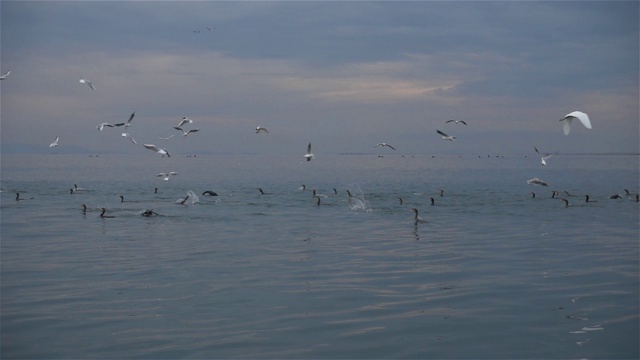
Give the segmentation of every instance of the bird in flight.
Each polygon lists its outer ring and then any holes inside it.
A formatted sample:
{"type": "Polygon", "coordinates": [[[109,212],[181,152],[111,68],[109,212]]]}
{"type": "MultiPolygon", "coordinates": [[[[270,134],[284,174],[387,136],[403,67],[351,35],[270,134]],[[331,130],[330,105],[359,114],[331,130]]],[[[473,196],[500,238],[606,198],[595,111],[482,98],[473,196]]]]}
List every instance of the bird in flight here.
{"type": "Polygon", "coordinates": [[[538,149],[534,146],[535,151],[541,156],[541,165],[546,165],[546,160],[553,156],[552,154],[546,153],[540,153],[538,149]]]}
{"type": "Polygon", "coordinates": [[[52,147],[58,146],[59,137],[55,137],[57,138],[49,145],[50,149],[52,147]]]}
{"type": "Polygon", "coordinates": [[[130,116],[126,123],[118,123],[113,125],[118,127],[122,127],[121,126],[127,127],[131,126],[131,122],[135,115],[135,110],[130,116]]]}
{"type": "Polygon", "coordinates": [[[256,134],[262,132],[267,133],[265,134],[269,133],[269,130],[266,128],[261,126],[257,126],[259,127],[256,127],[256,134]]]}
{"type": "Polygon", "coordinates": [[[80,78],[79,82],[87,85],[93,90],[96,90],[91,81],[88,80],[83,78],[80,78]]]}
{"type": "Polygon", "coordinates": [[[378,144],[374,146],[374,148],[377,147],[388,147],[394,150],[396,150],[393,146],[387,143],[383,143],[385,142],[382,143],[378,143],[378,144]]]}
{"type": "Polygon", "coordinates": [[[197,132],[200,130],[198,129],[191,129],[187,131],[186,131],[179,127],[174,127],[174,129],[181,131],[182,131],[183,135],[183,136],[187,136],[188,134],[197,132]]]}
{"type": "Polygon", "coordinates": [[[456,124],[461,123],[465,125],[467,125],[467,123],[465,121],[461,120],[449,120],[445,122],[447,123],[454,122],[456,124]]]}
{"type": "Polygon", "coordinates": [[[8,71],[4,74],[0,75],[0,80],[4,80],[10,75],[11,71],[10,70],[8,71]]]}
{"type": "Polygon", "coordinates": [[[143,144],[144,147],[148,149],[156,152],[162,155],[166,155],[169,157],[170,157],[169,153],[164,149],[158,147],[152,144],[143,144]]]}
{"type": "Polygon", "coordinates": [[[183,117],[177,126],[178,127],[182,127],[182,125],[189,123],[193,123],[193,120],[190,119],[186,117],[183,117]]]}
{"type": "Polygon", "coordinates": [[[447,140],[452,141],[456,139],[456,137],[447,135],[447,134],[439,130],[436,130],[438,134],[440,134],[441,135],[443,140],[447,140]]]}
{"type": "Polygon", "coordinates": [[[559,120],[560,122],[564,121],[563,126],[563,131],[565,135],[568,135],[570,131],[571,123],[574,119],[578,119],[587,129],[592,129],[589,117],[586,113],[578,111],[574,111],[566,115],[564,118],[559,120]]]}
{"type": "Polygon", "coordinates": [[[306,155],[305,153],[304,157],[306,160],[307,161],[311,161],[314,157],[314,155],[311,151],[311,143],[308,144],[306,155]]]}

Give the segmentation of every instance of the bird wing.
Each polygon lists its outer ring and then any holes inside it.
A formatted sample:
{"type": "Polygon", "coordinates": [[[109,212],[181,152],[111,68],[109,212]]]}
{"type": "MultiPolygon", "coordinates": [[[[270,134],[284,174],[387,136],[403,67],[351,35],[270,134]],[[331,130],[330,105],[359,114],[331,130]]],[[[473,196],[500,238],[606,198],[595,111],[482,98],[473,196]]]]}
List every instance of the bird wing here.
{"type": "Polygon", "coordinates": [[[458,122],[465,124],[463,125],[467,125],[467,123],[465,121],[461,120],[458,122]]]}
{"type": "Polygon", "coordinates": [[[565,116],[568,117],[572,117],[576,118],[588,129],[592,129],[592,128],[589,117],[586,113],[579,111],[575,111],[565,116]]]}
{"type": "Polygon", "coordinates": [[[564,120],[563,125],[563,131],[565,135],[568,135],[570,131],[571,123],[573,118],[571,117],[567,117],[562,120],[564,120]]]}
{"type": "Polygon", "coordinates": [[[396,150],[394,147],[388,144],[386,144],[386,146],[392,148],[390,149],[396,150]]]}
{"type": "Polygon", "coordinates": [[[307,149],[307,154],[310,154],[311,152],[311,143],[309,143],[307,149]]]}
{"type": "Polygon", "coordinates": [[[127,124],[129,124],[131,122],[135,115],[135,112],[133,112],[130,116],[128,120],[127,119],[127,124]]]}
{"type": "Polygon", "coordinates": [[[186,132],[186,134],[198,132],[200,130],[198,129],[190,129],[190,130],[186,132]]]}
{"type": "Polygon", "coordinates": [[[156,151],[156,152],[161,150],[163,149],[161,149],[156,146],[152,144],[143,144],[144,147],[151,150],[156,151]]]}
{"type": "Polygon", "coordinates": [[[455,120],[449,120],[444,123],[446,123],[455,122],[455,120]]]}
{"type": "Polygon", "coordinates": [[[439,130],[436,130],[438,134],[442,135],[443,136],[447,137],[450,135],[448,135],[443,132],[439,130]]]}

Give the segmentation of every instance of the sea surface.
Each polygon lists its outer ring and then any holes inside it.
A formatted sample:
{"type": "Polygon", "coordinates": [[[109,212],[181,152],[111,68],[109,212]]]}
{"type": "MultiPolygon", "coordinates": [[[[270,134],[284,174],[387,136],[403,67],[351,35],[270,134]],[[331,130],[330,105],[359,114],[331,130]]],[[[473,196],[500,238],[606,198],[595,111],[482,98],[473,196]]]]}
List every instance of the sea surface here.
{"type": "Polygon", "coordinates": [[[537,156],[514,156],[348,155],[317,155],[313,161],[305,162],[301,156],[201,155],[164,157],[146,151],[138,155],[1,155],[1,357],[51,359],[176,359],[180,358],[341,359],[638,359],[639,355],[639,204],[631,194],[639,192],[639,156],[596,155],[553,156],[544,167],[537,156]],[[526,180],[538,177],[550,186],[530,185],[526,180]],[[166,180],[156,174],[171,171],[179,173],[166,180]],[[427,223],[415,223],[413,207],[427,223]],[[145,218],[140,212],[151,208],[157,215],[145,218]],[[556,189],[569,205],[551,195],[556,189]],[[206,190],[217,192],[218,196],[201,195],[206,190]],[[100,218],[100,207],[112,218],[100,218]]]}

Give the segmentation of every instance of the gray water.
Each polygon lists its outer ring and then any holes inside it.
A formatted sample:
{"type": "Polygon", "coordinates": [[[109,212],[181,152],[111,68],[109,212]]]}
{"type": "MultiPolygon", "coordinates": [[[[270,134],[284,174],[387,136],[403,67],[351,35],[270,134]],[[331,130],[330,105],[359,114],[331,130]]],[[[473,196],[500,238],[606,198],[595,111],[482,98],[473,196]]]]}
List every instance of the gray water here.
{"type": "Polygon", "coordinates": [[[308,164],[299,156],[174,156],[167,158],[148,153],[133,156],[29,155],[3,155],[1,179],[1,358],[494,358],[639,358],[639,204],[622,189],[638,192],[638,156],[554,156],[544,168],[537,157],[417,156],[318,156],[308,164]],[[534,176],[551,184],[547,187],[526,184],[534,176]],[[155,175],[169,170],[180,173],[165,181],[155,175]],[[414,223],[414,207],[428,223],[414,223]],[[150,208],[160,215],[146,218],[139,213],[150,208]],[[556,189],[571,205],[550,197],[556,189]],[[219,193],[215,198],[201,195],[206,189],[219,193]],[[313,197],[312,188],[322,195],[319,206],[313,197]],[[112,218],[99,218],[102,206],[112,218]],[[192,192],[185,205],[175,203],[192,192]],[[585,193],[598,202],[584,203],[585,193]],[[85,189],[70,194],[74,184],[85,189]],[[623,199],[608,199],[617,192],[623,199]],[[24,201],[15,201],[16,191],[24,201]]]}

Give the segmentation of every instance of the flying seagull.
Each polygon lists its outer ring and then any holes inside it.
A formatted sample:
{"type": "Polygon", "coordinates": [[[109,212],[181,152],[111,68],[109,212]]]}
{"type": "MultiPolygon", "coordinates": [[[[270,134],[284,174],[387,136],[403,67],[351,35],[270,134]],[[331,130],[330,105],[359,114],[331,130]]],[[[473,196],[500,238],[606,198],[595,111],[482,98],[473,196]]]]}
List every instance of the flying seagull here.
{"type": "Polygon", "coordinates": [[[80,78],[79,82],[85,84],[87,84],[92,90],[96,90],[91,81],[88,80],[83,78],[80,78]]]}
{"type": "Polygon", "coordinates": [[[176,172],[171,172],[165,173],[163,172],[156,175],[157,177],[161,177],[164,179],[162,180],[168,181],[170,177],[170,176],[179,174],[176,172]]]}
{"type": "Polygon", "coordinates": [[[0,75],[0,80],[4,80],[8,77],[11,72],[10,70],[5,73],[6,74],[0,75]]]}
{"type": "Polygon", "coordinates": [[[378,143],[378,144],[374,146],[374,148],[377,147],[388,147],[394,150],[396,150],[393,146],[387,143],[383,143],[385,142],[382,143],[378,143]]]}
{"type": "Polygon", "coordinates": [[[578,119],[587,129],[592,129],[591,123],[587,114],[579,111],[575,111],[566,115],[563,119],[559,120],[560,122],[564,121],[563,126],[563,131],[565,135],[568,135],[570,131],[571,123],[574,119],[578,119]]]}
{"type": "Polygon", "coordinates": [[[541,165],[546,165],[546,160],[553,156],[554,155],[552,155],[548,153],[540,153],[537,148],[538,147],[534,147],[535,151],[541,156],[541,165]]]}
{"type": "Polygon", "coordinates": [[[156,152],[162,155],[166,155],[170,158],[170,154],[164,149],[158,147],[152,144],[143,144],[144,147],[148,149],[156,152]]]}
{"type": "Polygon", "coordinates": [[[178,128],[185,124],[189,123],[193,123],[193,120],[190,119],[186,117],[183,117],[177,126],[178,128]]]}
{"type": "Polygon", "coordinates": [[[122,137],[129,138],[134,144],[138,144],[137,143],[130,133],[121,133],[122,137]]]}
{"type": "Polygon", "coordinates": [[[122,127],[121,126],[127,127],[131,126],[131,122],[135,115],[135,110],[130,116],[126,123],[118,123],[113,125],[118,127],[122,127]]]}
{"type": "Polygon", "coordinates": [[[444,123],[447,123],[454,122],[456,124],[461,123],[465,125],[467,125],[467,123],[465,121],[461,120],[449,120],[444,123]]]}
{"type": "Polygon", "coordinates": [[[307,161],[311,161],[314,157],[314,155],[311,151],[311,143],[308,144],[306,155],[305,153],[304,157],[306,160],[307,161]]]}
{"type": "Polygon", "coordinates": [[[548,183],[538,178],[534,178],[526,181],[528,182],[526,183],[530,184],[546,186],[548,186],[548,183]]]}
{"type": "Polygon", "coordinates": [[[103,131],[104,127],[114,127],[115,125],[108,123],[101,123],[101,124],[97,126],[97,127],[99,131],[103,131]]]}
{"type": "Polygon", "coordinates": [[[55,137],[57,138],[49,145],[50,149],[52,147],[58,146],[59,137],[55,137]]]}
{"type": "Polygon", "coordinates": [[[268,133],[269,133],[269,130],[266,128],[261,126],[257,126],[259,127],[256,127],[256,134],[261,132],[268,133]]]}
{"type": "Polygon", "coordinates": [[[440,134],[441,135],[443,140],[447,140],[452,141],[457,137],[451,136],[450,136],[439,130],[436,130],[438,134],[440,134]]]}
{"type": "Polygon", "coordinates": [[[187,136],[188,134],[197,132],[200,130],[198,129],[191,129],[187,131],[186,131],[179,127],[174,127],[174,129],[181,131],[182,131],[183,135],[183,136],[187,136]]]}

